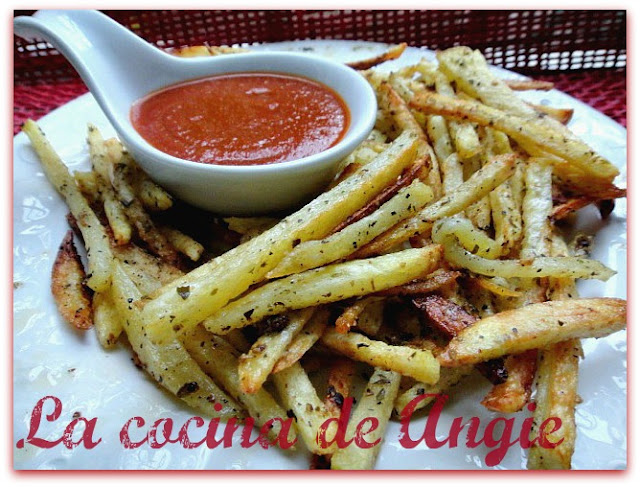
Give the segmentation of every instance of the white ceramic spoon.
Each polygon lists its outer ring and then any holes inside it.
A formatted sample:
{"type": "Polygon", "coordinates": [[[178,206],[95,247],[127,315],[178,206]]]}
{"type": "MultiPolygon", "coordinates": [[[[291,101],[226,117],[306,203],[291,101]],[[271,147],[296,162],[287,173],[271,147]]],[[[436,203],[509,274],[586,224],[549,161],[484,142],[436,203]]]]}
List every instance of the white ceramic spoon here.
{"type": "Polygon", "coordinates": [[[179,58],[157,49],[102,13],[88,10],[42,10],[30,17],[21,16],[14,19],[14,34],[27,39],[43,39],[49,42],[68,59],[80,75],[115,129],[123,143],[142,167],[160,184],[182,200],[205,209],[222,214],[251,215],[284,210],[300,205],[322,190],[334,175],[337,164],[365,138],[373,127],[377,107],[374,93],[364,78],[355,71],[339,63],[315,56],[286,52],[259,52],[201,58],[179,58]],[[295,161],[261,166],[220,166],[183,160],[160,151],[146,142],[132,126],[129,115],[131,106],[135,101],[158,89],[187,80],[218,74],[255,71],[285,73],[307,77],[325,84],[337,92],[349,108],[351,116],[350,125],[343,139],[329,150],[295,161]]]}

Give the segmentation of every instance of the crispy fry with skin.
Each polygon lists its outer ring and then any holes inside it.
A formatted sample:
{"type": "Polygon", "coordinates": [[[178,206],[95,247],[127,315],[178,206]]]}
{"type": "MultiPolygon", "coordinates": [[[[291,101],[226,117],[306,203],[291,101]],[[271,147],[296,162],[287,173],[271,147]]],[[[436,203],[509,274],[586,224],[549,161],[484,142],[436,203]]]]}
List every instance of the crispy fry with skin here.
{"type": "Polygon", "coordinates": [[[313,307],[286,314],[287,324],[282,330],[261,335],[251,347],[249,351],[240,357],[238,370],[240,381],[240,386],[243,392],[252,394],[259,390],[270,374],[276,363],[292,340],[302,329],[311,317],[313,313],[313,307]]]}
{"type": "Polygon", "coordinates": [[[431,351],[405,346],[394,346],[378,340],[372,340],[359,333],[351,332],[344,334],[339,333],[333,329],[327,329],[321,338],[321,342],[328,347],[356,361],[363,362],[373,366],[395,371],[403,375],[409,376],[419,381],[432,384],[437,382],[439,377],[439,366],[431,351]]]}
{"type": "Polygon", "coordinates": [[[568,109],[556,108],[546,105],[530,104],[535,110],[548,116],[559,122],[564,125],[567,125],[572,118],[574,111],[573,109],[568,109]]]}
{"type": "Polygon", "coordinates": [[[494,386],[481,402],[481,404],[491,411],[506,413],[513,413],[521,410],[527,403],[531,396],[531,389],[536,371],[537,354],[537,350],[530,350],[521,354],[509,356],[505,360],[505,366],[507,370],[507,379],[502,383],[494,386]]]}
{"type": "Polygon", "coordinates": [[[78,329],[85,330],[93,327],[93,322],[91,296],[88,290],[84,285],[85,273],[79,256],[73,242],[73,233],[70,229],[66,234],[60,246],[52,269],[51,284],[52,293],[59,311],[67,323],[78,329]]]}
{"type": "Polygon", "coordinates": [[[358,319],[368,305],[380,299],[375,297],[365,297],[367,298],[359,299],[345,309],[341,315],[336,319],[335,328],[338,332],[344,334],[357,325],[358,319]]]}
{"type": "Polygon", "coordinates": [[[443,288],[453,285],[461,274],[459,271],[447,271],[440,269],[424,279],[416,281],[375,293],[376,296],[407,296],[433,293],[443,288]]]}
{"type": "MultiPolygon", "coordinates": [[[[461,306],[446,298],[436,295],[432,295],[413,299],[412,304],[423,313],[428,322],[448,338],[453,338],[466,328],[478,321],[477,317],[470,314],[461,306]]],[[[504,382],[504,365],[501,359],[495,359],[475,365],[478,371],[494,384],[498,384],[504,382]]]]}
{"type": "Polygon", "coordinates": [[[376,56],[362,60],[346,63],[346,65],[354,69],[362,71],[362,70],[366,70],[390,60],[394,60],[400,57],[407,47],[407,43],[402,43],[391,47],[386,51],[376,56]]]}
{"type": "Polygon", "coordinates": [[[395,196],[403,188],[411,184],[412,181],[418,177],[419,173],[427,161],[423,158],[418,160],[410,167],[392,184],[383,190],[366,205],[351,215],[333,229],[330,234],[336,233],[370,215],[395,196]]]}
{"type": "Polygon", "coordinates": [[[626,301],[615,298],[590,298],[565,301],[552,301],[530,305],[514,310],[505,311],[481,320],[464,330],[453,339],[439,358],[441,364],[446,367],[453,367],[465,364],[476,363],[509,354],[515,354],[537,348],[543,348],[562,341],[574,338],[601,337],[623,329],[626,324],[626,301]]]}
{"type": "Polygon", "coordinates": [[[324,403],[330,413],[335,416],[339,416],[345,398],[349,396],[356,371],[355,363],[349,359],[341,357],[334,361],[330,367],[327,382],[327,393],[325,396],[324,403]]]}
{"type": "Polygon", "coordinates": [[[543,91],[549,91],[555,87],[553,82],[531,79],[525,79],[523,80],[504,80],[504,82],[511,90],[518,91],[538,90],[543,91]]]}
{"type": "Polygon", "coordinates": [[[441,296],[435,295],[413,298],[412,302],[415,307],[424,313],[427,319],[440,331],[448,337],[454,337],[463,330],[476,322],[477,318],[471,315],[460,306],[441,296]]]}
{"type": "Polygon", "coordinates": [[[328,324],[329,317],[329,313],[328,309],[320,307],[314,314],[301,331],[296,335],[275,364],[272,371],[273,375],[289,367],[300,360],[309,349],[319,340],[328,324]]]}
{"type": "Polygon", "coordinates": [[[555,221],[561,220],[578,210],[591,204],[596,204],[600,201],[605,200],[611,200],[626,197],[626,189],[623,189],[612,186],[608,191],[604,191],[597,196],[583,196],[571,197],[566,201],[553,207],[551,218],[555,221]]]}

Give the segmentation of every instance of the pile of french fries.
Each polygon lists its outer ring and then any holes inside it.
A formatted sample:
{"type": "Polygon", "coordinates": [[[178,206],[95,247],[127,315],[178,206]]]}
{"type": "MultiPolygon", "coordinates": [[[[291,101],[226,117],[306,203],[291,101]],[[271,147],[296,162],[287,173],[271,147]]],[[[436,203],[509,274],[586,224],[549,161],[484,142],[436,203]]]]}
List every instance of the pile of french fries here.
{"type": "MultiPolygon", "coordinates": [[[[379,428],[364,438],[370,442],[383,437],[386,426],[416,395],[451,391],[461,379],[474,373],[488,388],[482,404],[491,411],[512,413],[523,409],[536,389],[535,425],[552,416],[562,419],[562,427],[550,437],[565,439],[556,449],[530,448],[529,469],[569,469],[575,444],[578,365],[582,338],[604,336],[626,327],[626,301],[612,298],[579,299],[575,279],[609,279],[615,272],[588,257],[587,237],[565,243],[556,225],[587,204],[597,204],[606,219],[615,199],[626,194],[612,183],[618,170],[565,127],[572,111],[531,105],[522,100],[515,90],[552,88],[536,81],[505,82],[493,75],[481,53],[462,46],[437,53],[438,63],[423,61],[387,75],[375,70],[374,65],[399,56],[405,46],[398,46],[384,55],[355,64],[376,91],[379,107],[377,123],[367,140],[345,159],[333,184],[315,199],[287,217],[220,218],[187,207],[151,181],[116,139],[105,140],[94,126],[88,131],[91,171],[70,173],[34,121],[22,127],[39,156],[47,177],[68,203],[71,228],[84,243],[88,264],[85,272],[70,232],[64,239],[53,270],[52,291],[64,319],[79,329],[95,328],[102,346],[109,348],[128,341],[137,363],[168,391],[208,417],[253,417],[259,426],[272,418],[295,417],[295,432],[305,447],[334,469],[373,469],[380,446],[371,449],[323,447],[316,441],[320,424],[339,415],[344,400],[362,388],[349,423],[349,432],[365,417],[378,417],[379,428]]],[[[193,48],[182,55],[225,54],[235,50],[193,48]]]]}

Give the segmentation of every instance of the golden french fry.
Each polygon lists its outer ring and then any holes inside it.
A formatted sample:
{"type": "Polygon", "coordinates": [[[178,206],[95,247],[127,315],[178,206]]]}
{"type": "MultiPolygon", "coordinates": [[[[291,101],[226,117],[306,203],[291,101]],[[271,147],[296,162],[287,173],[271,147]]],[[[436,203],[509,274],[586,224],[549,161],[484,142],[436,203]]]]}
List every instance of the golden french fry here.
{"type": "Polygon", "coordinates": [[[46,176],[56,189],[64,198],[82,234],[88,258],[88,274],[87,285],[95,291],[102,291],[108,288],[111,278],[113,259],[109,243],[109,238],[105,230],[86,200],[76,185],[73,177],[36,123],[32,120],[27,120],[22,128],[29,138],[34,149],[39,157],[46,176]]]}
{"type": "Polygon", "coordinates": [[[295,309],[300,309],[368,294],[403,284],[434,271],[440,260],[442,249],[437,244],[418,249],[411,249],[370,259],[356,260],[311,270],[282,279],[270,282],[234,301],[210,317],[206,322],[207,329],[214,333],[223,334],[229,330],[246,326],[268,316],[295,309]]]}
{"type": "Polygon", "coordinates": [[[303,329],[297,334],[275,364],[271,373],[277,373],[289,367],[300,360],[304,355],[319,339],[322,335],[327,325],[329,317],[329,311],[325,308],[319,308],[305,325],[303,329]]]}
{"type": "Polygon", "coordinates": [[[505,311],[478,321],[453,338],[439,359],[443,366],[450,367],[482,362],[509,354],[514,354],[537,348],[543,348],[559,342],[574,338],[601,337],[623,329],[626,324],[626,301],[615,298],[590,298],[538,303],[514,310],[505,311]]]}
{"type": "Polygon", "coordinates": [[[331,458],[331,468],[338,470],[368,470],[374,467],[382,442],[398,391],[401,377],[398,373],[388,371],[376,368],[367,385],[347,426],[347,437],[352,438],[359,424],[367,418],[376,418],[378,422],[378,427],[370,433],[363,435],[363,439],[370,444],[376,444],[371,448],[360,448],[355,442],[343,449],[338,450],[331,458]]]}
{"type": "MultiPolygon", "coordinates": [[[[321,425],[332,416],[318,397],[316,391],[302,367],[298,362],[274,375],[273,381],[284,405],[287,410],[291,410],[296,420],[297,428],[304,443],[311,452],[319,455],[330,454],[335,451],[335,443],[327,448],[321,448],[317,440],[317,436],[321,425]]],[[[327,433],[328,439],[332,437],[331,427],[327,433]]]]}
{"type": "Polygon", "coordinates": [[[174,333],[172,340],[159,344],[150,339],[146,330],[139,320],[139,313],[132,303],[141,298],[141,293],[120,264],[116,262],[113,278],[112,290],[114,303],[122,320],[127,337],[143,368],[163,387],[191,406],[211,417],[229,418],[242,416],[242,409],[236,402],[217,386],[192,358],[174,333]],[[213,404],[220,404],[220,410],[215,409],[213,404]]]}
{"type": "Polygon", "coordinates": [[[73,241],[73,233],[70,229],[66,234],[60,246],[53,266],[51,280],[51,289],[58,309],[63,317],[68,323],[76,328],[84,330],[93,327],[92,307],[91,298],[88,289],[84,286],[85,272],[73,241]]]}
{"type": "Polygon", "coordinates": [[[331,263],[348,256],[383,232],[399,222],[414,215],[432,198],[433,194],[429,188],[419,181],[415,180],[372,214],[321,240],[316,240],[305,242],[299,245],[273,270],[266,277],[270,279],[304,271],[331,263]]]}
{"type": "Polygon", "coordinates": [[[342,334],[332,329],[327,329],[321,338],[321,342],[328,347],[356,361],[363,362],[373,366],[395,371],[401,374],[432,385],[438,381],[440,368],[431,351],[407,346],[394,346],[378,340],[372,340],[359,333],[352,332],[342,334]]]}
{"type": "Polygon", "coordinates": [[[550,347],[540,351],[536,381],[536,407],[532,429],[539,429],[545,420],[552,417],[560,420],[559,428],[552,433],[547,431],[546,437],[550,442],[558,444],[553,448],[544,448],[537,444],[532,446],[529,452],[527,468],[540,470],[571,469],[571,459],[575,447],[576,433],[575,408],[579,401],[579,397],[577,393],[579,360],[582,355],[582,348],[578,339],[574,339],[554,344],[550,347]]]}
{"type": "Polygon", "coordinates": [[[188,257],[191,260],[195,262],[199,260],[202,255],[204,248],[201,244],[191,237],[174,228],[166,226],[160,226],[159,229],[161,233],[165,236],[170,244],[177,250],[188,257]]]}
{"type": "Polygon", "coordinates": [[[367,59],[346,63],[350,67],[357,70],[366,70],[385,62],[399,58],[407,47],[407,43],[401,43],[390,48],[381,54],[367,59]]]}
{"type": "Polygon", "coordinates": [[[238,371],[242,392],[252,394],[260,389],[286,348],[309,320],[314,312],[314,308],[308,308],[283,315],[288,324],[282,330],[260,336],[251,347],[249,351],[240,357],[238,371]]]}

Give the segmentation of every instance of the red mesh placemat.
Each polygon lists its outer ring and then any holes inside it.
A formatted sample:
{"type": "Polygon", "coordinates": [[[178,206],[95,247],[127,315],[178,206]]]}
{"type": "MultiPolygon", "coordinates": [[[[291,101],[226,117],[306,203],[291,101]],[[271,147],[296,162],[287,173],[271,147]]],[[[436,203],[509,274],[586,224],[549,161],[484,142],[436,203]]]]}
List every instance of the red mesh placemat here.
{"type": "MultiPolygon", "coordinates": [[[[560,11],[556,10],[506,11],[435,10],[431,11],[391,10],[365,11],[349,10],[195,11],[158,11],[104,11],[109,15],[150,42],[162,47],[202,44],[219,45],[315,38],[360,40],[395,43],[403,41],[415,46],[424,46],[435,49],[464,44],[480,49],[492,64],[553,81],[562,89],[626,125],[626,11],[560,11]]],[[[14,36],[14,108],[14,123],[18,125],[28,116],[38,117],[86,90],[69,64],[50,46],[43,42],[27,42],[14,36]]],[[[16,11],[15,15],[28,15],[33,11],[16,11]]]]}

